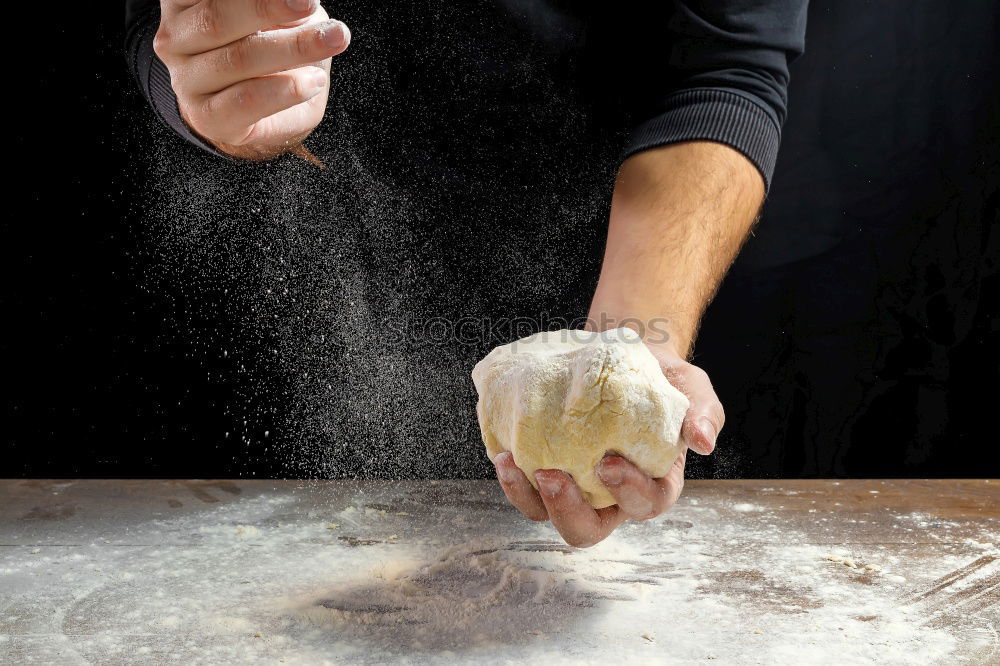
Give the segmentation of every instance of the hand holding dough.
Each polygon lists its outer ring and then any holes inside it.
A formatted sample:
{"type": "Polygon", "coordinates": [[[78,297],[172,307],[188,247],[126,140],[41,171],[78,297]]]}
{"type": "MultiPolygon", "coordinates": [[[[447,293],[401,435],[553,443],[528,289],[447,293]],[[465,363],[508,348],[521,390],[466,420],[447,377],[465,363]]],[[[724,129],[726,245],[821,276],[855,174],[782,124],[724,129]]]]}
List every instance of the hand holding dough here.
{"type": "Polygon", "coordinates": [[[479,395],[477,414],[489,458],[510,450],[515,463],[535,486],[534,472],[539,469],[560,469],[572,475],[586,500],[596,509],[615,504],[615,500],[595,474],[595,466],[608,453],[620,454],[655,479],[665,475],[683,448],[679,438],[681,425],[690,401],[666,380],[657,361],[636,332],[626,327],[599,333],[567,329],[536,334],[495,349],[475,366],[472,376],[479,395]]]}

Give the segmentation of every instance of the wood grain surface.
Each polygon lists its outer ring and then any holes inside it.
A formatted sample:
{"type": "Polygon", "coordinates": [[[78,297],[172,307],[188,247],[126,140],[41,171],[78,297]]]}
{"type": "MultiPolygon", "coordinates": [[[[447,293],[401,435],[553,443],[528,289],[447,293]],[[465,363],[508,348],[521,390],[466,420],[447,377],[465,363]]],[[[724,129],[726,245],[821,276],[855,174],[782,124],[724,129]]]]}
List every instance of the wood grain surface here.
{"type": "MultiPolygon", "coordinates": [[[[547,527],[530,524],[506,504],[493,481],[389,482],[331,481],[316,482],[209,480],[0,480],[0,662],[145,663],[138,652],[120,657],[79,647],[79,636],[87,633],[67,620],[55,627],[42,609],[59,594],[37,585],[71,568],[73,553],[86,550],[99,570],[104,552],[110,561],[125,551],[176,545],[195,554],[204,544],[198,525],[219,522],[219,512],[278,497],[292,498],[283,513],[264,515],[255,530],[273,526],[311,524],[335,508],[356,507],[368,514],[397,516],[395,524],[346,525],[309,539],[286,537],[289,549],[341,547],[354,553],[434,537],[437,544],[470,539],[487,531],[511,535],[506,550],[573,553],[555,537],[536,538],[547,527]],[[151,524],[184,526],[152,532],[144,527],[151,524]],[[420,524],[407,533],[407,521],[420,524]]],[[[783,480],[689,481],[679,505],[655,524],[626,527],[636,539],[654,529],[693,535],[694,542],[713,545],[712,529],[698,532],[709,512],[728,533],[729,546],[717,548],[719,557],[755,550],[761,552],[759,565],[706,570],[699,573],[699,594],[716,595],[730,605],[765,613],[807,615],[825,604],[821,594],[785,583],[767,558],[779,548],[784,533],[798,546],[866,553],[867,560],[846,565],[836,556],[815,566],[862,591],[885,583],[882,571],[864,564],[894,561],[893,572],[902,582],[891,592],[899,608],[912,608],[922,625],[954,638],[954,648],[943,663],[1000,664],[1000,560],[1000,481],[982,480],[783,480]],[[741,522],[749,525],[745,531],[731,532],[741,522]]],[[[674,565],[636,560],[621,582],[658,585],[684,574],[674,565]]],[[[853,620],[878,622],[878,615],[859,614],[853,620]]],[[[80,612],[75,622],[87,624],[86,613],[80,612]]],[[[745,663],[759,663],[749,651],[745,663]]],[[[184,655],[182,647],[170,654],[184,655]]]]}

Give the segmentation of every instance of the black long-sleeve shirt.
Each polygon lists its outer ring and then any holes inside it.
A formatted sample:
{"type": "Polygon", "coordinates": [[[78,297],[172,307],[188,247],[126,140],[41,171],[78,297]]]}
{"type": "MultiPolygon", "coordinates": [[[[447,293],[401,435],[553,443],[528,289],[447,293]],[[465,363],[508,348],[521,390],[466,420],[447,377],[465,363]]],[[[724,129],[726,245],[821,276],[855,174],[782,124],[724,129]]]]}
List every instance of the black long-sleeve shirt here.
{"type": "MultiPolygon", "coordinates": [[[[550,0],[499,0],[498,4],[518,28],[529,32],[535,40],[589,49],[592,60],[604,60],[603,67],[617,68],[615,76],[632,129],[625,156],[653,147],[689,140],[708,140],[726,144],[741,152],[757,166],[769,186],[786,112],[789,61],[803,51],[807,0],[676,0],[651,8],[628,2],[612,10],[550,0]]],[[[180,117],[166,66],[153,53],[152,43],[159,21],[158,0],[126,0],[127,58],[141,88],[158,117],[188,141],[211,151],[212,147],[190,130],[180,117]]],[[[440,45],[427,44],[429,59],[440,45]]]]}

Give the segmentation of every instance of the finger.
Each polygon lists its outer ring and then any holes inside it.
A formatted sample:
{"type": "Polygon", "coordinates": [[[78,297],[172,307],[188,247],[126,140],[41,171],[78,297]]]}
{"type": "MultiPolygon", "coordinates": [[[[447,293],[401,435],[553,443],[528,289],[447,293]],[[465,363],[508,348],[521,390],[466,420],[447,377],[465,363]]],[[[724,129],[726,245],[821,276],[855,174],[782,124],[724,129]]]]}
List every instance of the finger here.
{"type": "Polygon", "coordinates": [[[527,478],[515,464],[511,452],[502,452],[494,460],[498,479],[505,494],[510,502],[528,518],[535,521],[543,521],[548,520],[548,513],[538,493],[532,486],[527,478]]]}
{"type": "Polygon", "coordinates": [[[541,497],[552,523],[567,544],[582,548],[592,546],[607,537],[627,517],[615,506],[595,510],[585,501],[579,489],[571,476],[559,470],[537,470],[535,476],[541,497]]]}
{"type": "MultiPolygon", "coordinates": [[[[242,145],[255,134],[257,122],[284,110],[307,101],[324,91],[328,80],[326,71],[318,67],[304,67],[295,70],[243,81],[204,99],[204,103],[186,109],[186,119],[202,135],[215,141],[237,146],[242,145]]],[[[291,128],[291,133],[300,130],[311,128],[291,128]]]]}
{"type": "Polygon", "coordinates": [[[185,84],[189,92],[206,94],[218,92],[242,80],[289,70],[305,65],[317,63],[345,51],[350,41],[350,32],[342,22],[332,20],[291,28],[257,33],[220,48],[191,58],[185,84]]]}
{"type": "Polygon", "coordinates": [[[325,106],[326,93],[322,92],[306,102],[293,106],[261,120],[255,124],[253,130],[245,139],[245,143],[249,145],[266,146],[283,146],[290,149],[299,144],[321,120],[325,106]]]}
{"type": "Polygon", "coordinates": [[[684,443],[699,454],[708,455],[714,450],[718,435],[725,422],[725,413],[708,376],[704,370],[688,363],[683,363],[677,366],[664,369],[668,380],[688,397],[690,404],[682,424],[681,437],[684,443]]]}
{"type": "Polygon", "coordinates": [[[684,484],[684,473],[687,449],[684,449],[675,461],[667,474],[663,477],[655,480],[658,485],[660,485],[667,499],[667,504],[664,510],[668,509],[674,505],[681,494],[684,484]]]}
{"type": "Polygon", "coordinates": [[[603,458],[596,468],[596,473],[615,499],[622,512],[631,520],[642,521],[655,517],[667,509],[672,503],[667,487],[659,483],[640,470],[628,460],[619,456],[610,455],[603,458]]]}
{"type": "Polygon", "coordinates": [[[166,26],[174,42],[177,53],[191,55],[203,53],[231,43],[255,33],[306,18],[316,12],[318,0],[201,0],[179,11],[166,26]]]}

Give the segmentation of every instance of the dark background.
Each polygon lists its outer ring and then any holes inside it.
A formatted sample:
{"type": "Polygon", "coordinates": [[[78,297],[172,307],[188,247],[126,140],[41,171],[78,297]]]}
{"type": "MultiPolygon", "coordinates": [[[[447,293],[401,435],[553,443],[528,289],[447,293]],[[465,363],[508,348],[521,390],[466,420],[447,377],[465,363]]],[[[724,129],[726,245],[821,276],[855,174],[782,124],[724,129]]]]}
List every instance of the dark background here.
{"type": "MultiPolygon", "coordinates": [[[[8,205],[2,232],[3,396],[0,476],[482,476],[490,472],[479,445],[469,369],[504,333],[471,346],[410,340],[386,349],[378,333],[387,324],[418,325],[436,316],[578,316],[584,312],[595,278],[621,129],[593,100],[601,86],[581,75],[595,58],[570,31],[539,37],[511,30],[510,9],[442,2],[395,10],[343,1],[331,13],[351,24],[355,39],[349,54],[338,60],[329,115],[309,144],[331,167],[322,172],[291,158],[256,166],[227,164],[184,144],[157,124],[124,68],[121,8],[74,5],[47,19],[44,41],[25,33],[33,57],[11,72],[16,122],[9,144],[8,205]]],[[[765,215],[704,321],[694,361],[710,371],[730,419],[715,456],[689,462],[692,476],[997,476],[995,414],[1000,396],[1000,246],[1000,73],[997,2],[852,2],[812,2],[806,54],[793,65],[789,119],[765,215]]]]}

